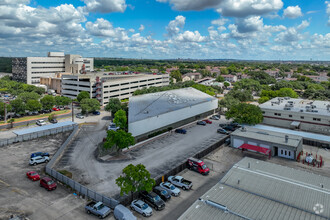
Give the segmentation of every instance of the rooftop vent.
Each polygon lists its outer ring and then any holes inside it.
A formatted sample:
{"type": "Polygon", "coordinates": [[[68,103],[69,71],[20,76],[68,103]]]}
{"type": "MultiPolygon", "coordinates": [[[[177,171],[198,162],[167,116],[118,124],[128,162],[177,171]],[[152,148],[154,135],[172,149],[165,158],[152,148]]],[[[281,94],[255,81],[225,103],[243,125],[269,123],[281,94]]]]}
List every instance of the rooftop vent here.
{"type": "Polygon", "coordinates": [[[291,108],[289,107],[284,107],[284,110],[291,110],[291,108]]]}
{"type": "Polygon", "coordinates": [[[285,143],[288,143],[289,136],[287,135],[285,135],[285,143]]]}

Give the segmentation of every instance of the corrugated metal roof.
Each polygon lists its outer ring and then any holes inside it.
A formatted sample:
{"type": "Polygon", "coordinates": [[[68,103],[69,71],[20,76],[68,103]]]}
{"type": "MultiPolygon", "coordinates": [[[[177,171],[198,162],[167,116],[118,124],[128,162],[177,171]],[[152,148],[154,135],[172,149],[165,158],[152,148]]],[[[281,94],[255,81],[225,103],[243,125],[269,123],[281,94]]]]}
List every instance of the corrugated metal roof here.
{"type": "MultiPolygon", "coordinates": [[[[217,184],[200,198],[213,201],[223,205],[233,212],[251,219],[309,219],[330,219],[330,178],[299,170],[246,157],[232,167],[218,184],[217,184]],[[319,215],[313,209],[319,210],[322,205],[323,209],[319,215]],[[323,188],[319,185],[323,183],[323,188]],[[250,162],[250,168],[247,167],[250,162]]],[[[178,219],[242,219],[231,212],[226,213],[221,210],[208,205],[201,201],[197,201],[178,219]]]]}
{"type": "Polygon", "coordinates": [[[66,122],[61,122],[54,124],[50,124],[42,126],[35,127],[26,129],[16,130],[12,131],[17,135],[24,135],[33,133],[41,131],[43,131],[56,128],[60,128],[60,127],[72,125],[77,124],[77,123],[70,121],[64,121],[66,122]]]}

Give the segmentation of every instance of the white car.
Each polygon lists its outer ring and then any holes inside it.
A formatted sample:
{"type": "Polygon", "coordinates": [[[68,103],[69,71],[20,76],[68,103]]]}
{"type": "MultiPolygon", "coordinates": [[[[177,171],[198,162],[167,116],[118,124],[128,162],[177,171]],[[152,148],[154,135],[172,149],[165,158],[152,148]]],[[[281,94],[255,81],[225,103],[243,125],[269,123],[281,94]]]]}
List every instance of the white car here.
{"type": "Polygon", "coordinates": [[[214,115],[210,117],[210,119],[215,120],[219,120],[220,118],[216,115],[214,115]]]}
{"type": "Polygon", "coordinates": [[[118,125],[117,127],[115,123],[110,123],[109,127],[108,125],[108,130],[118,131],[117,130],[119,129],[118,125]]]}
{"type": "Polygon", "coordinates": [[[147,205],[149,204],[147,204],[141,200],[133,200],[130,207],[131,207],[132,210],[134,210],[139,213],[146,217],[147,216],[151,216],[152,214],[152,209],[147,205]]]}
{"type": "Polygon", "coordinates": [[[49,157],[47,156],[38,156],[31,158],[29,162],[30,165],[35,165],[46,162],[46,164],[49,160],[49,157]]]}
{"type": "Polygon", "coordinates": [[[44,120],[40,119],[41,120],[37,120],[36,123],[37,125],[41,126],[46,125],[46,122],[44,120]]]}
{"type": "Polygon", "coordinates": [[[81,113],[77,113],[79,114],[76,114],[76,118],[83,119],[84,119],[84,117],[81,113]]]}
{"type": "Polygon", "coordinates": [[[176,197],[180,195],[180,189],[179,189],[169,182],[164,182],[166,183],[162,183],[161,182],[160,187],[168,191],[171,195],[176,196],[176,197]]]}

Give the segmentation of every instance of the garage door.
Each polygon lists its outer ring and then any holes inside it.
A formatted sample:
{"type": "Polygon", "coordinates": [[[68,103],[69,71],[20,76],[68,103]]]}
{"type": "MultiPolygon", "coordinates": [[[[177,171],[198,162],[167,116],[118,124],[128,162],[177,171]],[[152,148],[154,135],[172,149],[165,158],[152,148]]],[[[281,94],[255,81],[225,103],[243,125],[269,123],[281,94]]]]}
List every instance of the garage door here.
{"type": "Polygon", "coordinates": [[[234,138],[233,143],[233,147],[236,148],[240,147],[243,143],[244,145],[244,141],[239,139],[234,138]]]}

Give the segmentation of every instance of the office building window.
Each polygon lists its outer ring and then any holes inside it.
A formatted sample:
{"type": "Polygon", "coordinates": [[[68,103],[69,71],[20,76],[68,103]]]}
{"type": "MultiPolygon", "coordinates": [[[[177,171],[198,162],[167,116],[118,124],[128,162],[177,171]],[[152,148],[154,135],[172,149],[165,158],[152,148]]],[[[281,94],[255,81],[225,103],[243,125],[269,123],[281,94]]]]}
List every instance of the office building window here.
{"type": "Polygon", "coordinates": [[[319,118],[313,118],[314,121],[321,121],[321,119],[319,118]]]}
{"type": "Polygon", "coordinates": [[[289,117],[292,117],[292,115],[289,115],[289,117]]]}

